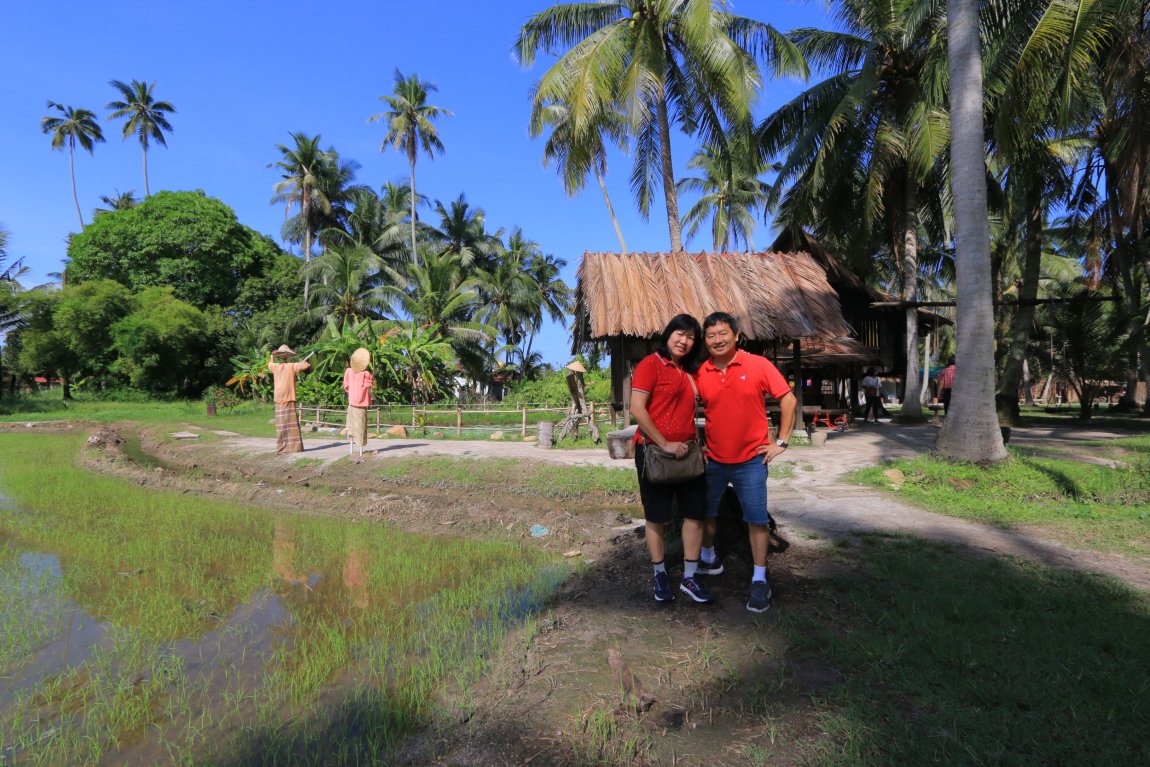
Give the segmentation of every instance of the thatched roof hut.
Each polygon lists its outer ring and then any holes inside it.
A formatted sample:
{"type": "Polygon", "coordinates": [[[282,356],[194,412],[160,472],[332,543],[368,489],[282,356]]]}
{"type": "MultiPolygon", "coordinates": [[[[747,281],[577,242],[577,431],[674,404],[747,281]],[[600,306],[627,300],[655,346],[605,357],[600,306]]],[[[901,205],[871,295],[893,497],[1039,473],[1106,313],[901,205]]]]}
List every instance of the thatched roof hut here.
{"type": "Polygon", "coordinates": [[[671,318],[684,311],[701,319],[715,311],[726,311],[735,316],[746,339],[762,342],[808,338],[826,340],[853,334],[842,315],[836,293],[827,281],[825,271],[805,253],[585,253],[578,271],[573,342],[577,350],[587,343],[621,337],[650,338],[660,333],[671,318]]]}
{"type": "Polygon", "coordinates": [[[777,349],[784,343],[796,345],[803,339],[824,344],[853,335],[851,327],[843,318],[837,294],[828,282],[824,268],[805,253],[589,253],[585,253],[577,274],[573,344],[575,352],[594,342],[607,342],[612,360],[612,398],[623,410],[626,424],[630,397],[630,365],[651,351],[651,340],[661,332],[671,318],[680,313],[689,313],[701,320],[714,311],[727,311],[737,318],[743,337],[762,350],[770,343],[777,349]]]}

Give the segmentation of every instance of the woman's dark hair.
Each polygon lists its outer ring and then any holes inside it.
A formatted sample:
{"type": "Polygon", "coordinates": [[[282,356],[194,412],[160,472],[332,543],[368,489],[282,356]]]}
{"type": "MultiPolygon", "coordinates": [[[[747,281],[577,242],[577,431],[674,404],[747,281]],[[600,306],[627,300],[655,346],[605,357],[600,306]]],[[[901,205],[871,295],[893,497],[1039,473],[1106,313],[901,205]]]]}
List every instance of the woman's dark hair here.
{"type": "Polygon", "coordinates": [[[666,359],[672,358],[668,345],[670,337],[675,331],[682,331],[693,335],[695,342],[687,356],[681,361],[682,367],[693,373],[701,364],[702,331],[698,322],[691,314],[678,314],[670,320],[658,339],[657,352],[666,359]]]}

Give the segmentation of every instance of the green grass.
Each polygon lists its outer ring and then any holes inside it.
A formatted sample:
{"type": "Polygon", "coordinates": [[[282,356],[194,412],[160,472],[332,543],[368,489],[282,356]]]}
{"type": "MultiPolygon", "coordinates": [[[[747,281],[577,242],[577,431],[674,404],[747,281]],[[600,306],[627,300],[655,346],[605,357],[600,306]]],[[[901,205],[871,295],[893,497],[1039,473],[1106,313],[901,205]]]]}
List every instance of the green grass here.
{"type": "Polygon", "coordinates": [[[545,600],[567,565],[532,548],[502,543],[408,535],[387,527],[269,511],[262,508],[152,490],[78,469],[72,461],[83,440],[81,436],[18,434],[0,438],[0,479],[16,510],[0,511],[0,679],[32,682],[0,715],[0,743],[16,749],[19,763],[92,764],[97,762],[279,764],[363,763],[380,759],[411,733],[436,721],[439,687],[467,688],[485,671],[487,659],[513,625],[521,624],[545,600]],[[83,644],[72,648],[73,665],[46,652],[63,644],[76,610],[78,626],[99,622],[105,634],[86,656],[83,644]],[[41,552],[59,563],[56,571],[37,570],[21,552],[41,552]]]}
{"type": "Polygon", "coordinates": [[[624,461],[619,469],[594,466],[563,466],[522,461],[518,459],[476,459],[439,456],[422,456],[414,458],[389,459],[383,468],[375,471],[375,475],[386,481],[391,480],[414,486],[450,489],[475,490],[482,488],[497,488],[503,493],[554,498],[578,498],[589,493],[600,493],[612,496],[632,497],[638,492],[633,467],[624,461]]]}
{"type": "Polygon", "coordinates": [[[841,681],[813,698],[823,736],[811,743],[808,764],[829,765],[1129,765],[1150,763],[1150,743],[1144,734],[1150,708],[1150,643],[1150,599],[1109,579],[1012,560],[980,557],[960,549],[916,540],[869,537],[857,553],[860,571],[825,582],[784,617],[784,630],[795,655],[816,655],[841,674],[841,681]]]}
{"type": "Polygon", "coordinates": [[[981,521],[1006,527],[1033,525],[1046,527],[1065,537],[1072,538],[1075,545],[1139,556],[1150,555],[1150,435],[1098,442],[1125,464],[1116,468],[1053,457],[1029,457],[1012,448],[1009,460],[990,466],[954,464],[926,456],[893,462],[855,472],[852,479],[878,487],[890,488],[906,502],[942,514],[981,521]],[[905,474],[905,481],[895,489],[883,473],[892,467],[905,474]]]}

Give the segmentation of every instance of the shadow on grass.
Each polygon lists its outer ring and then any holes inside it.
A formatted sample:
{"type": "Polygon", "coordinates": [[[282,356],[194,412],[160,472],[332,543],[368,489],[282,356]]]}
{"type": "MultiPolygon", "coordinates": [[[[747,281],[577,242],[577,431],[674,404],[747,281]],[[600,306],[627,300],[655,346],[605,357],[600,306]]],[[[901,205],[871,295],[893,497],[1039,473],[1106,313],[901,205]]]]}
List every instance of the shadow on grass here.
{"type": "Polygon", "coordinates": [[[844,673],[844,680],[815,701],[823,736],[814,743],[814,761],[821,764],[949,764],[1082,765],[1150,764],[1150,744],[1145,737],[1145,720],[1150,707],[1150,643],[1150,599],[1108,579],[1013,560],[978,557],[952,547],[915,540],[868,537],[861,546],[858,573],[823,582],[811,605],[797,605],[784,622],[793,651],[816,654],[844,673]]]}
{"type": "Polygon", "coordinates": [[[1080,499],[1081,490],[1078,484],[1067,474],[1048,465],[1035,461],[1016,452],[1017,460],[1031,469],[1048,477],[1058,488],[1064,496],[1076,501],[1080,499]]]}

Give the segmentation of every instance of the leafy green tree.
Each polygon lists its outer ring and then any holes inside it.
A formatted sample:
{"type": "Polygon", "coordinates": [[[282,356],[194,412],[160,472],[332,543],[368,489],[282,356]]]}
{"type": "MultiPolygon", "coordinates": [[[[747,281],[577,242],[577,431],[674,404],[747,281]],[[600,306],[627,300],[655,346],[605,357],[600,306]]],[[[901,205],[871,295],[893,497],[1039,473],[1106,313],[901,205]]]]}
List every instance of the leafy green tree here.
{"type": "Polygon", "coordinates": [[[522,28],[514,47],[522,66],[530,67],[538,53],[564,53],[536,85],[533,111],[554,103],[568,106],[576,137],[588,136],[612,108],[624,112],[636,142],[635,162],[630,180],[642,214],[648,213],[654,180],[661,178],[672,251],[682,251],[680,221],[671,153],[670,130],[674,122],[690,135],[700,131],[705,142],[722,135],[723,123],[746,127],[762,80],[754,54],[768,60],[777,71],[806,72],[792,45],[767,24],[727,13],[725,5],[710,0],[619,0],[615,1],[560,3],[531,17],[522,28]]]}
{"type": "Polygon", "coordinates": [[[147,155],[150,141],[154,141],[162,146],[166,146],[165,132],[171,132],[172,128],[166,116],[177,111],[170,102],[154,100],[153,91],[156,82],[149,83],[133,80],[129,84],[113,79],[109,84],[120,93],[122,100],[111,101],[105,108],[112,110],[109,119],[124,119],[123,136],[126,139],[133,134],[137,136],[142,148],[145,189],[145,198],[150,196],[147,155]]]}
{"type": "Polygon", "coordinates": [[[111,332],[113,345],[118,355],[113,367],[133,386],[152,392],[188,395],[196,394],[208,384],[221,380],[227,375],[227,359],[213,359],[220,340],[227,330],[220,321],[213,322],[212,316],[175,297],[172,287],[151,287],[137,295],[135,311],[112,325],[111,332]]]}
{"type": "Polygon", "coordinates": [[[753,236],[757,220],[769,197],[769,186],[758,177],[766,169],[757,152],[753,151],[746,137],[732,136],[722,141],[710,143],[699,149],[686,166],[701,172],[700,176],[683,178],[678,183],[678,190],[698,193],[700,197],[683,218],[688,238],[693,238],[701,226],[710,218],[712,246],[716,252],[728,252],[742,241],[748,251],[754,249],[753,236]]]}
{"type": "Polygon", "coordinates": [[[466,270],[476,267],[483,269],[493,265],[503,250],[500,240],[503,234],[502,228],[493,233],[486,230],[486,212],[481,208],[471,207],[462,192],[457,199],[451,202],[449,208],[440,201],[435,202],[435,212],[439,219],[439,228],[430,232],[439,244],[439,253],[457,257],[462,268],[466,270]]]}
{"type": "Polygon", "coordinates": [[[76,191],[74,167],[74,150],[77,144],[92,155],[95,143],[105,142],[102,131],[92,111],[85,109],[62,105],[52,101],[47,101],[48,108],[57,110],[59,116],[51,115],[43,117],[40,123],[42,132],[51,135],[51,145],[53,149],[68,148],[72,191],[77,214],[82,231],[84,224],[76,191]]]}
{"type": "Polygon", "coordinates": [[[174,288],[176,297],[201,308],[214,304],[223,307],[233,306],[245,279],[260,275],[273,264],[280,252],[271,240],[238,222],[233,211],[221,202],[198,192],[164,192],[147,199],[134,208],[98,218],[81,233],[72,237],[68,251],[70,261],[68,273],[71,280],[112,279],[137,292],[152,286],[170,285],[174,288]]]}
{"type": "Polygon", "coordinates": [[[1056,292],[1063,301],[1044,306],[1041,313],[1043,323],[1053,332],[1055,339],[1054,367],[1058,374],[1074,391],[1079,399],[1081,419],[1086,420],[1092,418],[1092,406],[1103,385],[1122,376],[1125,370],[1126,347],[1129,343],[1128,321],[1120,307],[1115,307],[1111,302],[1096,300],[1100,297],[1079,283],[1066,284],[1056,292]]]}
{"type": "Polygon", "coordinates": [[[429,158],[444,151],[444,146],[432,121],[441,116],[452,116],[450,111],[427,103],[429,93],[437,91],[437,86],[432,82],[420,80],[417,74],[406,77],[397,68],[394,74],[394,86],[392,95],[378,97],[388,105],[388,109],[369,118],[368,122],[384,121],[387,126],[387,133],[381,145],[381,152],[390,146],[404,154],[409,162],[411,198],[410,229],[411,252],[413,261],[418,262],[416,236],[416,198],[415,169],[417,157],[421,149],[429,158]]]}
{"type": "MultiPolygon", "coordinates": [[[[312,137],[300,132],[291,134],[293,146],[276,145],[283,157],[268,166],[280,170],[282,181],[275,183],[272,203],[286,203],[289,214],[292,206],[298,205],[300,210],[298,215],[303,231],[303,252],[305,264],[310,262],[312,257],[312,243],[318,215],[331,213],[332,203],[325,193],[332,188],[330,178],[333,166],[338,167],[338,156],[333,149],[323,150],[319,149],[320,135],[312,137]]],[[[307,305],[310,284],[305,277],[303,299],[307,305]]]]}
{"type": "Polygon", "coordinates": [[[448,340],[433,329],[420,328],[409,322],[396,325],[384,335],[373,357],[376,369],[386,371],[401,382],[405,393],[413,404],[431,402],[451,395],[453,382],[453,371],[456,358],[452,345],[448,340]]]}
{"type": "Polygon", "coordinates": [[[53,330],[61,335],[74,361],[71,375],[90,377],[108,383],[116,358],[112,332],[113,325],[136,309],[136,300],[129,289],[111,280],[94,280],[86,282],[70,284],[62,290],[52,317],[53,330]]]}
{"type": "Polygon", "coordinates": [[[813,228],[821,236],[825,230],[842,234],[842,239],[864,235],[854,241],[862,255],[870,255],[874,245],[882,242],[899,263],[900,293],[905,304],[905,393],[902,414],[905,419],[920,420],[918,345],[918,283],[921,228],[933,222],[937,241],[942,240],[943,224],[941,211],[944,183],[939,174],[940,160],[949,141],[949,117],[945,98],[946,60],[941,43],[943,14],[941,0],[837,0],[832,4],[842,30],[799,29],[788,34],[811,66],[829,75],[772,114],[758,128],[759,148],[764,157],[785,156],[775,186],[787,190],[777,218],[793,229],[813,228]]]}
{"type": "Polygon", "coordinates": [[[243,280],[232,306],[227,310],[234,326],[235,348],[241,350],[256,346],[267,348],[286,343],[295,348],[307,342],[319,329],[318,325],[300,321],[300,307],[302,288],[300,259],[288,254],[279,251],[262,271],[243,280]]]}
{"type": "Polygon", "coordinates": [[[33,291],[26,299],[24,313],[26,326],[19,332],[19,369],[30,375],[44,375],[50,378],[59,378],[63,381],[62,396],[65,401],[71,399],[71,377],[80,366],[65,334],[55,327],[54,314],[61,297],[58,292],[33,291]]]}

